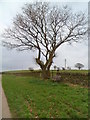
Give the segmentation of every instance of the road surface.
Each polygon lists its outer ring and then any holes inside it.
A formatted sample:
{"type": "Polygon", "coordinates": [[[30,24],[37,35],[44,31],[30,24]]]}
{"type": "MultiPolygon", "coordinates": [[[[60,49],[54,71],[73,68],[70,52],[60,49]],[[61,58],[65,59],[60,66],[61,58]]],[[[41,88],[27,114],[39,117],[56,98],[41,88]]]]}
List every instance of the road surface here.
{"type": "Polygon", "coordinates": [[[4,90],[2,89],[1,78],[1,74],[0,77],[0,118],[11,118],[11,114],[9,108],[6,97],[4,93],[4,90]]]}
{"type": "Polygon", "coordinates": [[[0,77],[0,120],[1,120],[2,116],[2,92],[1,79],[1,74],[0,77]]]}

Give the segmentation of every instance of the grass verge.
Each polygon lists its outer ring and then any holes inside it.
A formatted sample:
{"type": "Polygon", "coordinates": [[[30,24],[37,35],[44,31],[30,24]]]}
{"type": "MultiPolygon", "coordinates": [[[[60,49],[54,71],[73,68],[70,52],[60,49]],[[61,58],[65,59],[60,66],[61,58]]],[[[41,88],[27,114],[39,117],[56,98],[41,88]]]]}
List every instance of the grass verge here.
{"type": "Polygon", "coordinates": [[[83,88],[79,86],[72,87],[63,83],[57,84],[59,83],[54,83],[48,80],[44,81],[42,79],[34,77],[26,77],[4,74],[2,78],[2,84],[8,101],[11,112],[13,116],[13,117],[24,118],[87,118],[88,114],[88,90],[87,88],[83,88]]]}

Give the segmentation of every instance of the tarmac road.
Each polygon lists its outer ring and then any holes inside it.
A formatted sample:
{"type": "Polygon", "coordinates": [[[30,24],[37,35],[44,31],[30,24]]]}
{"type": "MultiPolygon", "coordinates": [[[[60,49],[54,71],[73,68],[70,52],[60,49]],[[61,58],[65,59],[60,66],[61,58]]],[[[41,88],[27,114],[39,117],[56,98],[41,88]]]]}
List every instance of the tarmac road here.
{"type": "Polygon", "coordinates": [[[2,76],[0,74],[0,118],[11,118],[11,114],[9,108],[7,101],[7,99],[4,93],[4,90],[2,88],[2,83],[1,82],[2,76]]]}

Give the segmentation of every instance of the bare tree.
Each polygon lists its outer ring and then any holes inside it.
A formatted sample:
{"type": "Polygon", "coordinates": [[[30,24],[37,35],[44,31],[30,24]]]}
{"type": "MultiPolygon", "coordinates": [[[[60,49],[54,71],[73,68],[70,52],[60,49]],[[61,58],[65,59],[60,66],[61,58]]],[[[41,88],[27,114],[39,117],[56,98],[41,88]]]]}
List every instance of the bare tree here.
{"type": "Polygon", "coordinates": [[[37,2],[33,4],[28,4],[21,10],[23,11],[22,14],[20,14],[16,15],[16,17],[13,22],[13,26],[5,31],[4,37],[5,39],[3,42],[3,46],[11,48],[16,48],[16,49],[21,51],[26,50],[37,50],[38,52],[38,54],[36,58],[35,57],[36,62],[40,67],[42,70],[43,79],[44,78],[49,78],[50,76],[50,68],[53,62],[53,59],[56,55],[56,51],[62,44],[68,42],[68,43],[77,42],[81,40],[86,33],[87,31],[87,20],[86,16],[83,12],[77,13],[73,13],[71,9],[67,6],[59,7],[55,6],[53,7],[48,4],[48,3],[37,2]],[[43,56],[44,60],[41,59],[43,56]]]}
{"type": "Polygon", "coordinates": [[[54,64],[54,70],[58,69],[57,68],[56,64],[55,66],[54,64]]]}
{"type": "Polygon", "coordinates": [[[80,63],[76,63],[75,68],[76,66],[79,70],[84,67],[84,65],[80,63]]]}
{"type": "Polygon", "coordinates": [[[31,71],[33,71],[35,70],[31,67],[27,68],[31,71]]]}

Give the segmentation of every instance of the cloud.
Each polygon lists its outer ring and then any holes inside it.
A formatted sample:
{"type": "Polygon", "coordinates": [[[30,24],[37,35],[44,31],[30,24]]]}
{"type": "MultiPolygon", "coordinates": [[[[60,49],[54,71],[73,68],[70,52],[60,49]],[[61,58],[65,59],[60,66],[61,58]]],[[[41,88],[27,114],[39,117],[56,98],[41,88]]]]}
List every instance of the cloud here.
{"type": "MultiPolygon", "coordinates": [[[[55,64],[60,67],[64,66],[65,62],[65,59],[67,59],[67,66],[74,68],[74,65],[78,62],[80,62],[84,64],[86,69],[88,66],[88,61],[87,63],[88,57],[88,48],[85,44],[81,43],[83,44],[72,44],[72,46],[65,44],[60,47],[57,51],[57,57],[53,59],[54,63],[53,65],[55,65],[55,64]]],[[[31,66],[31,67],[35,68],[39,68],[38,67],[35,63],[34,57],[36,56],[36,52],[34,52],[34,53],[30,51],[18,52],[14,50],[12,51],[10,51],[5,48],[3,48],[2,53],[3,51],[2,57],[3,61],[2,66],[3,64],[3,70],[18,69],[26,69],[31,66]]],[[[6,27],[11,25],[13,18],[14,17],[15,17],[18,12],[21,12],[21,7],[27,2],[32,2],[29,0],[22,0],[22,2],[19,0],[1,0],[0,3],[0,35],[6,27]]],[[[66,3],[69,5],[76,11],[82,10],[86,10],[88,6],[87,5],[86,0],[85,3],[77,3],[79,2],[75,0],[75,4],[74,1],[74,0],[71,2],[73,3],[66,3]]],[[[55,1],[54,0],[50,2],[62,2],[57,0],[55,1]]]]}
{"type": "Polygon", "coordinates": [[[76,43],[72,45],[71,46],[66,44],[62,45],[58,50],[57,52],[58,56],[57,59],[56,57],[54,61],[57,66],[61,67],[65,65],[65,58],[67,61],[67,66],[72,67],[70,68],[74,68],[74,65],[78,62],[83,63],[86,69],[87,67],[88,69],[88,46],[84,46],[86,45],[82,43],[80,44],[76,43]]]}

